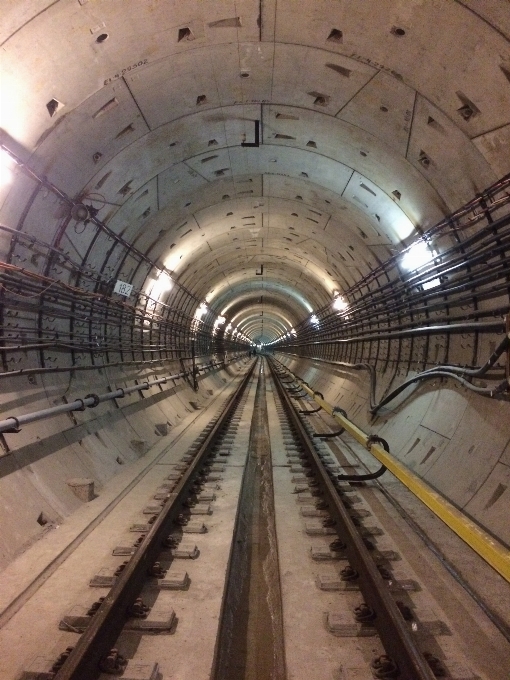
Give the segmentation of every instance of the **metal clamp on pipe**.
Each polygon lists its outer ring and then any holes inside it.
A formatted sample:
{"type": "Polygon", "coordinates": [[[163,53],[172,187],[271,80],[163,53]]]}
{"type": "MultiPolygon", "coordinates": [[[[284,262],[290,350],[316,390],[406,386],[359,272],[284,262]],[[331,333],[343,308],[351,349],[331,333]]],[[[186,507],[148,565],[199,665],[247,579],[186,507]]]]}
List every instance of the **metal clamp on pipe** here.
{"type": "Polygon", "coordinates": [[[8,421],[12,420],[15,424],[14,426],[8,429],[3,429],[2,432],[5,433],[18,433],[22,430],[21,429],[19,425],[19,421],[18,418],[12,416],[5,419],[8,421]]]}
{"type": "Polygon", "coordinates": [[[74,411],[85,411],[86,407],[84,401],[85,400],[80,398],[75,400],[75,403],[80,403],[81,405],[82,406],[77,406],[72,409],[74,411]]]}
{"type": "Polygon", "coordinates": [[[90,393],[85,396],[85,400],[88,399],[93,399],[93,403],[87,406],[90,408],[94,408],[97,407],[100,402],[100,399],[98,395],[94,393],[90,393]]]}

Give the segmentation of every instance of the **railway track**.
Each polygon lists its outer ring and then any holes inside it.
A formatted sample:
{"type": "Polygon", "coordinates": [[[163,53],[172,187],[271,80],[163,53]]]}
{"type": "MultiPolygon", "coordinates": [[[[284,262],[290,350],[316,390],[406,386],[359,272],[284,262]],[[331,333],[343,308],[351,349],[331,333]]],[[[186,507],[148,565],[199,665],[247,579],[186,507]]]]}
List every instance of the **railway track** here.
{"type": "MultiPolygon", "coordinates": [[[[60,611],[56,621],[48,618],[47,654],[23,659],[23,670],[16,675],[5,675],[5,680],[91,680],[119,675],[128,680],[207,680],[331,678],[335,680],[367,680],[371,678],[493,680],[505,677],[503,670],[487,674],[476,668],[441,608],[411,567],[401,546],[392,539],[383,518],[375,511],[371,488],[341,454],[339,433],[325,431],[326,441],[315,437],[312,409],[293,377],[277,364],[261,359],[253,363],[219,414],[215,414],[182,454],[170,450],[133,489],[109,527],[105,520],[99,548],[74,558],[84,567],[76,575],[75,602],[65,610],[54,604],[47,611],[60,611]]],[[[64,607],[62,576],[55,575],[40,591],[40,601],[25,613],[26,623],[45,602],[44,598],[60,596],[64,607]]],[[[13,616],[10,640],[20,625],[13,616]]]]}

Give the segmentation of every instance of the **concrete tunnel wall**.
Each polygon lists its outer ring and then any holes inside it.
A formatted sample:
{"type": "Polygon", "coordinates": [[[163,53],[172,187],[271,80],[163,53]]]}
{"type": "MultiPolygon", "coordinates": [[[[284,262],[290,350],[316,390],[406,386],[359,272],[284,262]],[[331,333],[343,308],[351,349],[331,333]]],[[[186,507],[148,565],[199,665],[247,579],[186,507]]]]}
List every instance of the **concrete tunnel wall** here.
{"type": "MultiPolygon", "coordinates": [[[[482,398],[454,382],[437,378],[433,381],[409,388],[378,416],[371,417],[369,411],[369,380],[366,373],[356,371],[348,373],[343,369],[305,359],[291,358],[282,354],[275,354],[279,360],[310,384],[313,389],[321,392],[327,401],[344,409],[352,420],[366,432],[376,433],[387,440],[392,454],[442,494],[506,544],[510,544],[510,526],[506,510],[510,501],[510,403],[482,398]]],[[[378,377],[378,392],[382,392],[393,379],[380,373],[378,377]]]]}

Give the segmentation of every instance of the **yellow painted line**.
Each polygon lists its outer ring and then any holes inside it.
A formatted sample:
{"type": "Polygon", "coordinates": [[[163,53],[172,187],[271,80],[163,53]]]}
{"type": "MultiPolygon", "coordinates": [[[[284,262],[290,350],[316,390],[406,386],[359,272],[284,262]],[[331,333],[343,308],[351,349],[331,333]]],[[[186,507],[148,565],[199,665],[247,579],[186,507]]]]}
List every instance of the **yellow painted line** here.
{"type": "Polygon", "coordinates": [[[330,415],[355,439],[362,445],[418,498],[440,519],[448,526],[502,576],[510,584],[510,551],[502,544],[491,536],[438,493],[432,489],[421,479],[376,443],[368,444],[368,435],[348,419],[337,413],[333,414],[333,407],[327,402],[318,396],[294,374],[289,371],[307,394],[330,415]]]}

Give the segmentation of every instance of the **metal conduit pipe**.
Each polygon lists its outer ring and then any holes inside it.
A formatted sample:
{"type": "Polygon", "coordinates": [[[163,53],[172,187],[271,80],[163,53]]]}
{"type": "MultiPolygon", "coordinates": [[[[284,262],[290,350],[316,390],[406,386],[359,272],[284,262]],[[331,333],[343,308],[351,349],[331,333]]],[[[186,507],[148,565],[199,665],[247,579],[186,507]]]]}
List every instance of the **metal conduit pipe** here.
{"type": "MultiPolygon", "coordinates": [[[[132,318],[125,316],[117,322],[115,321],[107,321],[95,315],[89,316],[77,314],[66,313],[50,308],[38,306],[38,312],[53,319],[71,320],[85,324],[93,323],[102,325],[116,332],[125,328],[126,324],[132,322],[132,318]]],[[[189,326],[185,326],[180,324],[164,322],[153,319],[146,319],[151,322],[153,331],[157,329],[160,334],[167,334],[171,331],[184,331],[189,332],[189,326]]],[[[70,334],[64,333],[61,335],[70,335],[78,337],[89,337],[89,332],[77,330],[70,334]]],[[[24,311],[35,312],[34,306],[30,307],[22,305],[16,305],[17,311],[24,311]]],[[[25,330],[31,330],[33,333],[33,328],[27,326],[25,330]]],[[[141,331],[141,326],[135,327],[135,330],[141,331]]],[[[205,331],[198,334],[201,335],[206,335],[205,331]]]]}
{"type": "MultiPolygon", "coordinates": [[[[507,262],[495,263],[488,275],[485,270],[476,273],[468,272],[458,277],[447,286],[443,285],[426,292],[422,291],[415,292],[411,295],[408,294],[409,288],[400,286],[389,294],[382,296],[370,296],[370,299],[363,298],[363,304],[354,304],[349,308],[349,313],[359,314],[364,311],[372,316],[374,312],[374,305],[384,305],[385,313],[391,312],[396,313],[400,310],[406,311],[411,299],[413,303],[413,312],[425,312],[445,308],[445,302],[434,302],[425,306],[423,303],[431,301],[448,293],[448,299],[449,305],[458,306],[464,302],[472,299],[474,287],[480,287],[508,276],[509,270],[507,262]],[[469,292],[471,297],[454,299],[453,296],[465,292],[469,292]],[[402,293],[406,293],[406,299],[402,300],[402,293]],[[423,305],[416,309],[418,303],[423,305]]],[[[502,281],[499,285],[488,290],[477,291],[477,295],[484,295],[493,296],[499,290],[504,291],[508,289],[508,282],[502,281]]],[[[405,281],[407,286],[411,285],[416,286],[439,277],[438,271],[434,271],[427,276],[426,281],[411,279],[405,281]]],[[[329,314],[327,318],[334,319],[335,315],[329,314]]]]}
{"type": "Polygon", "coordinates": [[[396,330],[396,332],[388,332],[384,330],[379,333],[374,333],[367,335],[347,338],[323,340],[286,344],[285,347],[292,348],[296,348],[323,345],[338,345],[371,340],[382,340],[398,338],[412,337],[418,335],[442,334],[485,331],[490,332],[504,332],[505,328],[505,321],[493,321],[495,322],[477,323],[467,323],[444,325],[425,326],[403,330],[396,330]]]}
{"type": "MultiPolygon", "coordinates": [[[[27,281],[22,281],[16,276],[5,272],[0,275],[0,280],[24,290],[33,293],[38,297],[45,297],[49,303],[53,302],[61,306],[64,301],[73,304],[80,303],[84,310],[88,307],[95,307],[94,312],[104,321],[100,314],[105,311],[112,316],[122,316],[126,314],[141,321],[149,320],[153,322],[163,324],[172,323],[165,320],[163,316],[155,319],[153,314],[143,314],[139,309],[100,293],[89,293],[80,289],[68,290],[69,286],[61,286],[61,282],[57,279],[49,279],[44,276],[43,289],[39,289],[29,276],[27,281]],[[49,285],[44,286],[48,281],[59,286],[58,293],[58,298],[50,299],[56,294],[52,291],[48,293],[49,285]]],[[[157,305],[181,316],[183,321],[192,322],[194,317],[174,309],[168,305],[157,301],[157,305]]],[[[21,268],[15,268],[16,274],[25,273],[21,268]]],[[[17,292],[5,289],[7,292],[17,296],[17,292]]],[[[30,308],[30,303],[24,302],[30,308]]],[[[73,316],[80,316],[74,312],[73,316]]]]}
{"type": "MultiPolygon", "coordinates": [[[[413,313],[429,312],[444,308],[446,303],[438,303],[417,308],[415,303],[443,296],[448,292],[448,307],[458,306],[472,300],[473,290],[476,284],[488,284],[510,274],[510,268],[504,262],[493,266],[489,275],[482,271],[477,274],[467,273],[451,286],[438,288],[430,292],[416,293],[412,295],[413,307],[413,313]],[[471,294],[466,298],[452,299],[451,296],[468,290],[471,294]],[[465,284],[461,279],[466,279],[465,284]]],[[[358,305],[354,304],[349,308],[349,313],[358,315],[365,309],[370,315],[370,320],[375,321],[379,315],[376,309],[374,314],[374,304],[384,305],[384,317],[387,321],[391,312],[396,313],[409,310],[409,299],[402,301],[402,290],[399,289],[388,297],[376,301],[372,300],[371,304],[358,305]],[[398,299],[399,303],[395,305],[389,305],[389,299],[398,299]]],[[[337,314],[331,313],[321,319],[321,324],[324,332],[341,317],[337,314]]],[[[483,291],[477,295],[487,295],[491,297],[499,291],[504,291],[508,289],[508,282],[502,283],[496,288],[492,287],[489,291],[483,291]]],[[[437,278],[436,274],[431,274],[430,278],[437,278]]],[[[407,285],[410,280],[406,280],[407,285]]],[[[404,292],[409,289],[404,288],[404,292]]],[[[353,325],[359,325],[359,322],[353,325]]]]}
{"type": "MultiPolygon", "coordinates": [[[[510,348],[510,334],[507,334],[485,363],[480,367],[466,367],[450,365],[440,365],[423,371],[412,379],[414,382],[416,378],[424,377],[430,374],[433,374],[439,371],[458,374],[462,377],[482,377],[489,371],[504,352],[510,348]]],[[[369,364],[365,363],[359,363],[355,364],[339,361],[321,359],[316,357],[305,357],[314,361],[336,365],[354,370],[367,370],[372,374],[375,380],[375,368],[369,364]]],[[[293,354],[298,357],[301,355],[293,354]]]]}
{"type": "Polygon", "coordinates": [[[22,415],[18,416],[12,416],[0,421],[0,433],[7,432],[15,433],[19,431],[21,426],[27,424],[46,419],[62,414],[74,411],[83,411],[87,407],[94,408],[101,403],[111,400],[123,398],[127,395],[137,391],[145,391],[156,385],[164,384],[169,380],[184,377],[187,373],[182,372],[177,374],[152,381],[148,381],[128,388],[120,388],[114,391],[105,393],[101,395],[90,394],[82,398],[77,399],[72,402],[22,415]]]}
{"type": "Polygon", "coordinates": [[[370,408],[370,412],[375,415],[381,408],[393,400],[410,385],[426,379],[430,379],[434,377],[447,377],[455,380],[471,391],[483,395],[491,397],[496,397],[506,400],[510,400],[510,395],[507,394],[509,386],[507,380],[503,381],[495,387],[478,387],[469,382],[459,375],[448,371],[437,370],[424,374],[420,374],[406,381],[401,385],[390,393],[382,400],[372,408],[370,408]]]}
{"type": "Polygon", "coordinates": [[[392,401],[408,387],[420,381],[437,377],[445,377],[453,379],[472,391],[485,396],[503,398],[510,398],[508,394],[510,388],[510,384],[507,379],[492,387],[478,387],[464,378],[482,377],[492,368],[498,359],[510,346],[510,333],[507,334],[483,366],[471,369],[446,365],[440,365],[422,372],[405,381],[383,398],[380,402],[376,402],[376,374],[374,366],[363,363],[355,364],[312,357],[305,357],[310,360],[357,370],[367,370],[370,374],[370,382],[369,395],[370,411],[374,416],[378,410],[392,401]]]}
{"type": "MultiPolygon", "coordinates": [[[[432,334],[438,332],[453,332],[443,330],[448,326],[461,332],[490,332],[495,329],[501,329],[501,322],[481,322],[477,324],[472,323],[436,325],[434,326],[414,328],[412,321],[395,325],[387,323],[392,317],[388,314],[384,315],[385,324],[383,328],[379,328],[378,316],[372,317],[370,326],[376,325],[378,329],[371,332],[378,334],[373,336],[365,335],[349,338],[349,341],[388,339],[400,337],[416,334],[432,334]],[[388,332],[390,327],[394,333],[388,332]],[[403,334],[398,336],[397,331],[403,334]],[[428,332],[427,328],[433,329],[428,332]],[[388,335],[383,337],[384,332],[388,335]]],[[[364,327],[369,332],[364,321],[360,319],[360,323],[343,323],[339,329],[338,324],[321,324],[321,330],[311,330],[298,334],[299,341],[313,343],[313,338],[322,337],[328,333],[337,333],[341,328],[342,334],[364,327]]],[[[499,310],[482,310],[478,313],[469,313],[473,318],[487,316],[495,316],[499,310]]],[[[416,308],[416,314],[435,311],[435,307],[428,308],[416,308]]],[[[451,321],[465,320],[468,315],[451,317],[451,321]]],[[[508,306],[499,311],[508,312],[508,306]]],[[[479,295],[479,299],[485,299],[485,296],[479,295]]],[[[450,319],[450,317],[445,317],[445,321],[450,319]]],[[[488,297],[493,296],[493,291],[488,297]]],[[[458,301],[461,307],[462,301],[458,301]]]]}
{"type": "MultiPolygon", "coordinates": [[[[343,335],[347,332],[351,332],[361,327],[363,329],[367,324],[365,319],[359,322],[350,324],[344,322],[340,329],[337,325],[327,324],[321,324],[321,331],[312,331],[298,335],[300,342],[305,342],[310,338],[316,338],[319,332],[321,337],[328,333],[332,333],[341,330],[343,335]]],[[[508,306],[493,309],[479,310],[473,311],[468,314],[452,316],[445,316],[445,321],[466,321],[466,318],[481,318],[502,315],[502,316],[508,312],[508,306]]],[[[374,314],[370,324],[377,326],[376,332],[382,333],[389,328],[400,331],[408,329],[412,330],[414,327],[411,321],[397,325],[390,325],[391,315],[389,314],[384,315],[385,326],[380,328],[378,319],[379,315],[374,314]]],[[[431,306],[428,308],[413,308],[413,313],[419,314],[432,311],[436,311],[436,306],[431,306]]],[[[477,295],[478,300],[493,298],[495,291],[492,291],[486,295],[477,295]]],[[[459,300],[459,304],[451,305],[450,308],[461,306],[473,298],[468,298],[459,300]]],[[[501,291],[506,290],[507,286],[501,286],[501,291]]],[[[451,323],[446,325],[453,326],[458,324],[451,324],[451,323]]],[[[281,347],[286,346],[282,343],[281,347]]]]}
{"type": "Polygon", "coordinates": [[[339,321],[344,326],[354,327],[362,323],[378,323],[381,318],[386,324],[395,317],[400,318],[402,314],[422,314],[460,307],[472,303],[473,296],[488,299],[498,297],[498,293],[505,294],[508,290],[508,284],[505,280],[488,288],[476,288],[477,284],[487,284],[507,276],[510,272],[510,268],[506,271],[485,276],[471,276],[471,280],[464,282],[459,282],[454,286],[437,288],[433,293],[422,294],[418,293],[407,294],[406,290],[398,292],[399,303],[395,303],[387,299],[375,300],[364,309],[352,307],[346,313],[350,317],[355,316],[357,320],[350,322],[338,314],[330,314],[320,319],[322,331],[338,326],[339,321]],[[448,304],[442,299],[448,294],[448,304]]]}
{"type": "MultiPolygon", "coordinates": [[[[14,433],[18,432],[21,426],[73,411],[83,411],[86,407],[93,408],[104,402],[121,398],[138,391],[145,391],[155,386],[164,384],[169,380],[173,380],[191,375],[189,371],[184,371],[177,374],[146,382],[126,388],[118,388],[117,390],[105,393],[101,395],[91,394],[68,403],[53,407],[18,416],[12,416],[0,421],[0,433],[14,433]]],[[[218,362],[214,364],[210,364],[211,369],[213,367],[224,366],[223,362],[218,362]]],[[[236,355],[229,363],[238,360],[240,357],[236,355]]],[[[207,367],[200,367],[199,370],[207,370],[207,367]]]]}
{"type": "MultiPolygon", "coordinates": [[[[401,311],[408,311],[409,301],[413,300],[413,312],[428,311],[445,308],[447,303],[439,302],[416,309],[415,304],[426,302],[442,296],[447,292],[449,297],[449,303],[456,307],[464,301],[460,299],[450,299],[453,295],[467,291],[473,294],[473,290],[477,285],[482,286],[507,276],[510,272],[510,267],[502,262],[493,266],[490,273],[480,272],[476,273],[467,272],[462,276],[453,281],[447,286],[439,286],[430,291],[419,291],[409,294],[409,286],[404,286],[384,297],[372,299],[371,302],[365,302],[361,305],[352,304],[349,308],[349,313],[359,315],[364,312],[372,319],[374,314],[374,306],[384,305],[384,313],[390,312],[397,313],[401,311]]],[[[321,319],[322,322],[340,318],[338,314],[331,313],[321,319]]],[[[427,280],[432,280],[438,278],[439,274],[433,272],[427,280]]],[[[498,288],[507,289],[508,284],[502,282],[498,288]]],[[[422,282],[414,282],[413,286],[422,285],[422,282]]],[[[494,294],[494,287],[489,291],[484,291],[494,294]]],[[[411,283],[408,278],[406,284],[411,283]]]]}
{"type": "Polygon", "coordinates": [[[65,253],[61,250],[24,232],[21,232],[16,229],[0,223],[0,230],[7,232],[15,236],[18,241],[26,240],[33,245],[36,245],[47,249],[70,264],[72,268],[79,272],[81,276],[94,280],[107,282],[108,279],[92,272],[83,271],[83,268],[65,253]]]}
{"type": "MultiPolygon", "coordinates": [[[[479,254],[484,250],[491,248],[491,256],[496,255],[502,251],[506,250],[504,245],[499,244],[495,247],[490,245],[495,241],[500,241],[503,237],[506,241],[506,234],[502,235],[498,233],[494,233],[499,227],[510,225],[510,217],[506,216],[492,224],[460,244],[454,246],[442,253],[441,257],[444,258],[463,249],[479,240],[482,236],[491,235],[491,242],[487,243],[482,244],[479,248],[475,249],[474,254],[479,254]]],[[[374,297],[378,297],[388,289],[393,290],[396,284],[403,283],[400,277],[398,280],[390,281],[381,285],[374,291],[367,290],[362,299],[366,306],[368,300],[374,297]]],[[[407,279],[405,283],[414,282],[426,275],[430,275],[431,278],[436,278],[433,272],[439,272],[442,266],[450,267],[451,264],[456,264],[457,260],[450,261],[437,265],[436,269],[426,271],[410,279],[407,279]]],[[[385,263],[385,269],[380,272],[382,273],[390,271],[397,265],[398,257],[385,263]]],[[[461,253],[458,259],[460,266],[472,265],[472,259],[466,260],[465,254],[461,253]]],[[[368,284],[368,276],[355,287],[358,288],[364,283],[368,284]]],[[[346,296],[353,292],[352,288],[346,292],[346,296]]],[[[327,306],[317,312],[318,313],[325,311],[327,306]]],[[[394,296],[399,293],[393,293],[394,296]]]]}
{"type": "Polygon", "coordinates": [[[66,367],[50,367],[28,368],[2,372],[0,374],[0,379],[5,378],[45,374],[69,372],[89,370],[99,370],[105,368],[110,368],[122,366],[143,366],[160,365],[164,363],[174,362],[180,360],[176,357],[167,359],[169,358],[151,360],[107,362],[107,363],[84,365],[73,364],[66,367]]]}
{"type": "MultiPolygon", "coordinates": [[[[79,351],[93,351],[97,352],[112,351],[134,351],[153,352],[174,350],[168,347],[168,342],[157,344],[144,344],[140,339],[136,342],[119,341],[115,342],[115,336],[108,333],[99,337],[95,336],[91,342],[89,333],[76,332],[70,333],[57,332],[53,337],[40,337],[35,341],[22,344],[8,344],[0,346],[0,351],[12,351],[55,348],[79,351]],[[98,344],[108,342],[113,344],[98,344]]],[[[205,341],[209,341],[209,336],[205,333],[198,336],[205,341]]],[[[14,330],[19,334],[25,328],[17,326],[14,330]]],[[[36,340],[36,338],[25,337],[23,338],[29,340],[36,340]]],[[[11,342],[17,338],[13,337],[11,342]]]]}
{"type": "Polygon", "coordinates": [[[0,352],[19,351],[23,351],[39,349],[47,349],[64,350],[84,352],[92,352],[95,354],[107,352],[143,352],[152,353],[166,351],[190,351],[187,349],[176,350],[167,346],[167,344],[162,344],[158,346],[138,344],[128,345],[102,345],[90,343],[81,345],[61,342],[44,341],[46,342],[22,345],[0,345],[0,352]]]}
{"type": "MultiPolygon", "coordinates": [[[[447,371],[457,373],[463,376],[476,377],[480,377],[486,374],[494,365],[499,358],[510,346],[510,334],[507,334],[485,363],[481,367],[475,368],[464,368],[459,366],[445,365],[438,367],[443,371],[447,371]]],[[[431,368],[424,371],[423,373],[429,373],[435,369],[431,368]]]]}
{"type": "MultiPolygon", "coordinates": [[[[490,309],[474,310],[466,314],[449,316],[444,318],[449,322],[465,322],[472,319],[473,320],[491,317],[505,316],[510,308],[507,306],[490,309]]],[[[362,322],[355,324],[343,324],[341,328],[342,334],[352,331],[359,327],[366,327],[366,323],[362,322]]],[[[396,328],[396,330],[413,329],[412,321],[401,324],[395,327],[388,324],[388,328],[396,328]]],[[[300,341],[306,340],[309,335],[305,337],[304,335],[299,338],[300,341]]],[[[331,333],[336,330],[340,330],[337,326],[329,331],[331,333]]],[[[374,325],[379,328],[379,322],[375,321],[374,325]]],[[[420,309],[418,308],[415,314],[421,314],[420,309]]],[[[478,296],[478,299],[486,299],[482,296],[478,296]]],[[[314,333],[311,337],[316,337],[318,333],[314,333]]],[[[383,328],[379,330],[382,332],[387,328],[383,328]]],[[[281,347],[287,346],[282,343],[281,347]]],[[[447,325],[454,325],[453,323],[447,325]]],[[[326,328],[324,332],[328,331],[326,328]]]]}
{"type": "MultiPolygon", "coordinates": [[[[473,210],[476,206],[481,207],[482,201],[490,200],[492,195],[509,184],[509,175],[487,189],[484,193],[429,229],[424,235],[429,237],[437,234],[443,230],[449,228],[451,229],[454,222],[464,215],[473,210]]],[[[371,271],[370,274],[350,288],[350,292],[360,288],[367,283],[386,271],[388,267],[395,264],[400,256],[400,254],[392,257],[388,261],[371,271]]],[[[481,210],[478,218],[470,221],[466,225],[460,224],[458,225],[460,229],[470,226],[485,217],[487,211],[490,215],[490,201],[488,205],[489,211],[481,210]]],[[[484,229],[491,229],[498,224],[499,220],[495,220],[490,226],[484,229]]],[[[503,201],[508,203],[508,197],[503,201]]],[[[497,206],[501,206],[501,202],[498,202],[497,206]]],[[[465,242],[470,242],[468,237],[465,242]]]]}
{"type": "MultiPolygon", "coordinates": [[[[502,250],[506,250],[505,243],[508,239],[509,233],[498,234],[491,228],[489,234],[491,238],[474,249],[469,253],[469,257],[467,260],[465,251],[469,245],[480,239],[480,233],[474,236],[458,245],[454,246],[443,252],[436,259],[444,260],[433,267],[429,263],[418,268],[418,270],[427,267],[426,271],[423,271],[406,280],[406,282],[413,281],[433,272],[445,274],[449,272],[441,270],[444,267],[470,266],[476,263],[476,259],[481,255],[485,255],[487,250],[491,249],[490,255],[497,254],[502,250]],[[458,257],[450,257],[458,253],[458,257]],[[494,247],[494,243],[499,244],[494,247]]],[[[363,296],[363,301],[367,297],[371,297],[385,291],[386,289],[394,287],[395,283],[403,283],[400,278],[383,284],[374,291],[368,291],[363,296]]],[[[510,222],[510,216],[501,219],[499,223],[506,227],[510,222]]],[[[396,262],[385,271],[390,271],[396,267],[396,262]]]]}

